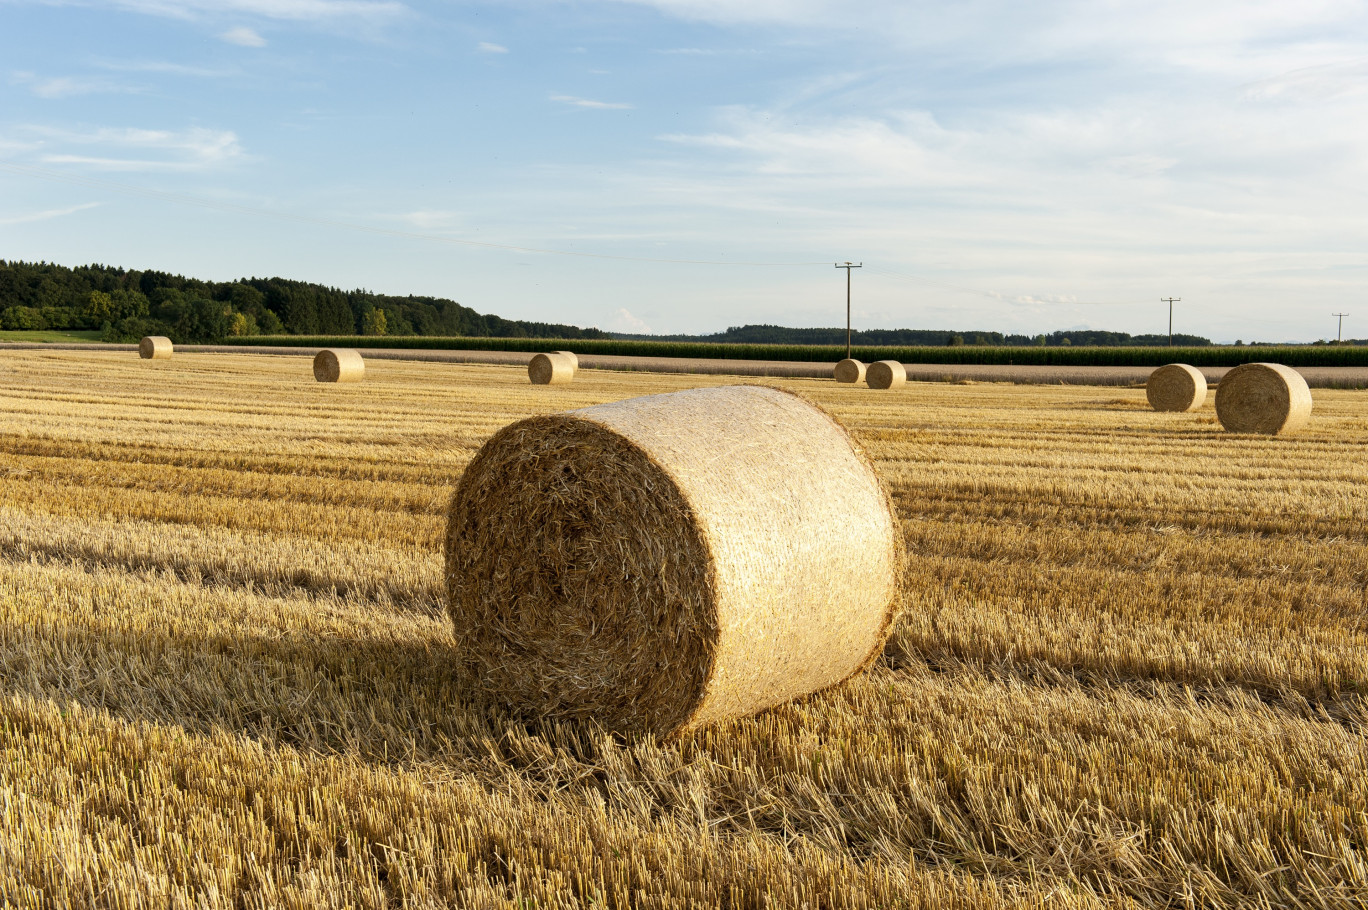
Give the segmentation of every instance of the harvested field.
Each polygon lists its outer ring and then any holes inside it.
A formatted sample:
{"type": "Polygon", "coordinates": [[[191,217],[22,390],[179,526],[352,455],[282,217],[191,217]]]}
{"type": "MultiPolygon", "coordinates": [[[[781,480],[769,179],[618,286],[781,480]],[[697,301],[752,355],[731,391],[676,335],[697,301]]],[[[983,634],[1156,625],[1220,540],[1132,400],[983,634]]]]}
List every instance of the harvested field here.
{"type": "Polygon", "coordinates": [[[467,705],[457,682],[441,571],[447,500],[467,460],[494,431],[519,418],[733,378],[582,370],[569,386],[530,387],[524,367],[375,361],[360,385],[316,384],[296,358],[184,353],[154,367],[125,352],[2,351],[0,364],[0,904],[26,906],[691,907],[1359,907],[1368,883],[1368,393],[1318,389],[1309,425],[1285,439],[1224,434],[1209,403],[1192,415],[1151,412],[1143,388],[919,384],[881,393],[825,380],[765,380],[810,396],[848,424],[892,490],[908,552],[906,612],[876,667],[846,686],[663,746],[555,724],[526,727],[467,705]]]}

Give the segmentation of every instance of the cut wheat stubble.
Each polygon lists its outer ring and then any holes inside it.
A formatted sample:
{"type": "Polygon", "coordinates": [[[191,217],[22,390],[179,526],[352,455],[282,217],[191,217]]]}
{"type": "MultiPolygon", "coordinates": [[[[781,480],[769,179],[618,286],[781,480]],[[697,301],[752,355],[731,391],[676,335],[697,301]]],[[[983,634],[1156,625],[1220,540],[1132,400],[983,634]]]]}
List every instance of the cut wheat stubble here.
{"type": "Polygon", "coordinates": [[[901,543],[889,498],[866,455],[834,419],[802,398],[770,387],[730,386],[638,398],[514,423],[491,438],[471,462],[452,500],[446,544],[446,577],[461,674],[482,698],[529,715],[592,720],[613,731],[669,736],[753,713],[844,681],[881,653],[897,605],[901,543]]]}

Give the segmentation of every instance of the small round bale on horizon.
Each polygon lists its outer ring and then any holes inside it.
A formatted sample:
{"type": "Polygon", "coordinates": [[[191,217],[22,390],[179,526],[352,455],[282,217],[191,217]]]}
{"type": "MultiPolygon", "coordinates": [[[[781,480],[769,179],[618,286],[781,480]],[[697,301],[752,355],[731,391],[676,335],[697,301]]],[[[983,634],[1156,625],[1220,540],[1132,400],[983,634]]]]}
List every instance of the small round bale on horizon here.
{"type": "Polygon", "coordinates": [[[563,354],[558,352],[550,354],[541,353],[534,356],[528,364],[528,375],[531,383],[540,385],[568,383],[573,379],[576,371],[575,362],[563,354]]]}
{"type": "Polygon", "coordinates": [[[364,360],[357,350],[350,349],[323,349],[314,356],[313,367],[315,379],[319,382],[356,382],[362,380],[365,370],[364,360]]]}
{"type": "Polygon", "coordinates": [[[1207,394],[1207,382],[1201,371],[1187,364],[1175,363],[1163,366],[1153,371],[1146,384],[1147,399],[1153,410],[1167,412],[1186,412],[1198,410],[1204,405],[1207,394]]]}
{"type": "Polygon", "coordinates": [[[139,354],[141,359],[171,359],[174,347],[170,339],[163,336],[144,336],[139,343],[139,354]]]}
{"type": "Polygon", "coordinates": [[[866,380],[866,365],[857,359],[848,358],[842,360],[834,367],[833,376],[834,380],[841,383],[857,383],[866,380]]]}
{"type": "Polygon", "coordinates": [[[866,370],[866,380],[868,387],[875,389],[888,389],[904,385],[906,381],[906,371],[902,364],[894,360],[882,360],[869,365],[866,370]]]}
{"type": "Polygon", "coordinates": [[[614,733],[672,737],[715,723],[749,715],[840,683],[864,669],[881,654],[901,601],[902,538],[889,496],[867,455],[833,417],[797,395],[770,387],[730,385],[642,397],[518,421],[493,435],[470,462],[451,501],[445,545],[445,577],[456,642],[452,652],[458,677],[480,700],[530,716],[596,723],[614,733]]]}
{"type": "Polygon", "coordinates": [[[573,352],[569,351],[557,351],[552,353],[561,355],[567,358],[571,363],[573,372],[577,372],[579,368],[579,363],[577,355],[573,352]]]}
{"type": "Polygon", "coordinates": [[[1218,419],[1225,430],[1238,433],[1259,433],[1273,435],[1294,431],[1306,424],[1312,411],[1312,398],[1305,379],[1296,371],[1284,365],[1269,363],[1247,363],[1228,371],[1218,384],[1215,401],[1218,419]]]}

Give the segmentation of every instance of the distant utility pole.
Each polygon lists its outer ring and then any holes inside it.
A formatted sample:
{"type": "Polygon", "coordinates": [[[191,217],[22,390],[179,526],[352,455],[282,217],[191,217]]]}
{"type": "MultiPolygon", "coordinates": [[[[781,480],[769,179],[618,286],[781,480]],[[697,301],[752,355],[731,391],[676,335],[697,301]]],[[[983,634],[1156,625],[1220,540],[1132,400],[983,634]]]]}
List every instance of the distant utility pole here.
{"type": "Polygon", "coordinates": [[[1331,313],[1339,318],[1339,327],[1337,333],[1337,343],[1342,342],[1342,321],[1344,316],[1351,315],[1348,313],[1331,313]]]}
{"type": "Polygon", "coordinates": [[[862,267],[862,263],[856,264],[847,261],[843,264],[838,263],[833,266],[838,269],[843,268],[847,270],[847,349],[846,356],[848,360],[851,356],[851,269],[862,267]]]}
{"type": "Polygon", "coordinates": [[[1173,302],[1181,302],[1181,298],[1171,298],[1160,298],[1162,302],[1167,302],[1169,305],[1169,320],[1168,343],[1169,347],[1173,347],[1173,330],[1172,326],[1173,320],[1173,302]]]}

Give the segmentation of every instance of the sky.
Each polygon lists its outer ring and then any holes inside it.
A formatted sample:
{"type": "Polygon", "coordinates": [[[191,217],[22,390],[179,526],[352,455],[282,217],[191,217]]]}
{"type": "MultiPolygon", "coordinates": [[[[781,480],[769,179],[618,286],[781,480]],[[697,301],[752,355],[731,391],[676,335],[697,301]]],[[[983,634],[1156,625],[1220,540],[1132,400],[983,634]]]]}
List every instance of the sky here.
{"type": "Polygon", "coordinates": [[[744,324],[843,325],[847,261],[863,264],[851,277],[855,328],[927,328],[1035,333],[1082,328],[1165,333],[1174,296],[1174,330],[1231,342],[1333,339],[1344,311],[1344,337],[1368,337],[1368,308],[1358,302],[1368,280],[1368,3],[1321,0],[1079,0],[839,3],[822,0],[0,0],[0,258],[160,270],[213,280],[276,276],[385,293],[445,296],[485,313],[633,332],[706,333],[744,324]]]}

